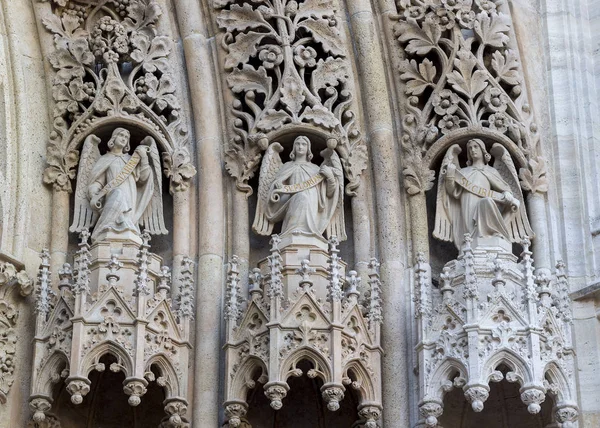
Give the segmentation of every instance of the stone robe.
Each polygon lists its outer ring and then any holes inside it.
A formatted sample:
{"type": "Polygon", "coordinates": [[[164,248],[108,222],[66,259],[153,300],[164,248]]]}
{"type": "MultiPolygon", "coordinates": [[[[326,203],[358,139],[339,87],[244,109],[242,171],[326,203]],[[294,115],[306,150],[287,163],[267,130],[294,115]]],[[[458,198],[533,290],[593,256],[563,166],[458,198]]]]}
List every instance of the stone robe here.
{"type": "MultiPolygon", "coordinates": [[[[446,178],[445,187],[449,197],[448,215],[452,223],[453,239],[459,249],[464,239],[464,234],[469,233],[473,237],[488,237],[499,236],[511,242],[510,234],[507,228],[510,218],[514,214],[507,204],[501,211],[497,203],[492,198],[479,196],[468,191],[463,188],[453,180],[446,178]]],[[[501,193],[510,191],[510,186],[503,180],[498,171],[486,164],[481,168],[469,166],[460,170],[464,177],[477,186],[489,190],[493,190],[501,193]]]]}
{"type": "MultiPolygon", "coordinates": [[[[320,169],[317,165],[307,162],[290,161],[282,166],[270,188],[266,214],[269,221],[274,223],[283,220],[281,235],[297,232],[322,236],[334,214],[340,197],[340,187],[339,178],[325,179],[317,185],[293,194],[279,194],[279,201],[274,201],[272,197],[276,190],[275,183],[281,183],[285,185],[291,185],[303,183],[318,173],[320,169]]],[[[340,177],[341,173],[332,168],[335,176],[340,177]]]]}
{"type": "MultiPolygon", "coordinates": [[[[96,240],[102,233],[111,230],[118,232],[131,231],[137,234],[140,233],[138,225],[139,220],[151,201],[154,189],[154,184],[151,178],[151,168],[147,162],[140,161],[132,173],[116,188],[106,194],[103,199],[103,205],[99,213],[99,217],[92,235],[92,240],[96,240]]],[[[98,159],[91,172],[88,190],[90,199],[117,176],[132,157],[128,154],[114,154],[109,152],[98,159]]]]}

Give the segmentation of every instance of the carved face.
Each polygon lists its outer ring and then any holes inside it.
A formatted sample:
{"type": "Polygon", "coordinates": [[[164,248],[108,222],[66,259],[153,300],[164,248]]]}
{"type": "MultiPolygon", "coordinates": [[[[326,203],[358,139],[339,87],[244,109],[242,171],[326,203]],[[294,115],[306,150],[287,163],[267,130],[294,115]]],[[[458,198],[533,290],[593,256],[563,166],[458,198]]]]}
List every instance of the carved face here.
{"type": "Polygon", "coordinates": [[[467,152],[469,157],[472,162],[479,160],[483,160],[483,153],[480,145],[476,142],[472,140],[468,142],[467,147],[467,152]]]}
{"type": "Polygon", "coordinates": [[[301,136],[295,139],[292,151],[290,155],[290,160],[305,160],[310,162],[313,157],[311,151],[311,145],[310,141],[307,137],[301,136]]]}
{"type": "Polygon", "coordinates": [[[111,138],[108,143],[108,146],[111,151],[120,153],[125,151],[125,152],[129,151],[129,147],[130,133],[125,129],[121,128],[117,128],[113,133],[111,138]]]}

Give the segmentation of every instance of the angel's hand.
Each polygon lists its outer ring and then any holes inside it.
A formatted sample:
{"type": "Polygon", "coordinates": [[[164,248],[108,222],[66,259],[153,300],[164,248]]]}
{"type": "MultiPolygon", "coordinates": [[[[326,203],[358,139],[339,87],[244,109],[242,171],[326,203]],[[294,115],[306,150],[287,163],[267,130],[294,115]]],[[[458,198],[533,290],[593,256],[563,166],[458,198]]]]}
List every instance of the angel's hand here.
{"type": "Polygon", "coordinates": [[[325,165],[322,165],[320,168],[320,173],[328,179],[333,179],[334,177],[333,171],[332,170],[329,166],[325,165]]]}
{"type": "Polygon", "coordinates": [[[276,189],[281,189],[283,187],[283,183],[280,181],[276,181],[273,183],[273,187],[276,189]]]}
{"type": "Polygon", "coordinates": [[[456,169],[457,169],[455,164],[454,163],[450,163],[447,165],[446,176],[446,177],[450,179],[454,179],[455,177],[456,169]]]}
{"type": "Polygon", "coordinates": [[[139,145],[141,146],[136,147],[135,152],[138,153],[142,160],[147,160],[148,158],[148,153],[149,147],[144,145],[139,145]]]}
{"type": "Polygon", "coordinates": [[[100,202],[101,196],[98,194],[92,195],[90,202],[91,207],[95,209],[101,209],[102,207],[102,203],[100,202]]]}

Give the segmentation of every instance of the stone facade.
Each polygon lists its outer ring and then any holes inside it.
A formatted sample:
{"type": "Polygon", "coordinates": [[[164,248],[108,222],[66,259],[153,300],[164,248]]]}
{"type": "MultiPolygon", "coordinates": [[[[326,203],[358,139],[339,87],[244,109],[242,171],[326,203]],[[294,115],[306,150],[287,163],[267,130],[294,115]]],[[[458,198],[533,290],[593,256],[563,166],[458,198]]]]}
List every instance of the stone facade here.
{"type": "Polygon", "coordinates": [[[600,269],[600,161],[598,157],[596,4],[589,0],[350,0],[1,0],[0,5],[0,420],[1,427],[287,427],[375,428],[434,427],[596,427],[600,425],[600,269]]]}

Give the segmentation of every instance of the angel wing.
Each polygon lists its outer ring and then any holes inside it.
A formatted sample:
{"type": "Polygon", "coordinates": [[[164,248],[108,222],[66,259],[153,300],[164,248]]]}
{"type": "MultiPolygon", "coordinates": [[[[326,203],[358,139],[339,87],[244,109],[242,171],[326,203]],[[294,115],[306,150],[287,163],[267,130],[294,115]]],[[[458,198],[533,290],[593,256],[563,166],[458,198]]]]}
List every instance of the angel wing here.
{"type": "Polygon", "coordinates": [[[491,148],[490,153],[494,158],[493,168],[496,169],[504,181],[509,184],[512,194],[520,201],[520,206],[507,225],[512,242],[521,242],[526,238],[532,238],[534,234],[528,219],[523,195],[521,189],[516,169],[509,153],[502,145],[496,143],[491,148]]]}
{"type": "Polygon", "coordinates": [[[447,151],[443,160],[438,179],[437,199],[435,221],[433,233],[434,237],[440,240],[454,242],[454,239],[452,227],[452,222],[449,215],[449,204],[453,202],[448,196],[445,187],[445,176],[448,165],[452,163],[458,168],[460,168],[458,157],[462,150],[458,144],[453,144],[447,151]]]}
{"type": "Polygon", "coordinates": [[[344,183],[343,168],[339,156],[335,150],[331,149],[324,149],[321,153],[324,159],[323,164],[331,167],[340,184],[339,194],[337,204],[333,215],[326,229],[326,236],[329,238],[335,235],[340,241],[345,241],[347,238],[345,226],[345,222],[343,202],[344,192],[344,183]]]}
{"type": "Polygon", "coordinates": [[[152,171],[152,178],[154,185],[153,193],[150,201],[139,221],[139,222],[149,234],[167,234],[168,232],[165,226],[164,221],[162,194],[162,173],[159,152],[155,140],[151,137],[146,137],[141,144],[148,144],[149,148],[148,155],[149,160],[152,171]]]}
{"type": "Polygon", "coordinates": [[[269,192],[274,179],[283,164],[279,155],[283,151],[283,147],[277,142],[272,143],[274,144],[269,145],[265,154],[261,165],[259,181],[258,198],[254,223],[252,227],[255,232],[260,235],[264,235],[268,236],[272,233],[273,225],[268,219],[266,215],[266,210],[269,196],[269,192]]]}
{"type": "Polygon", "coordinates": [[[72,232],[79,232],[85,229],[88,229],[94,226],[98,218],[98,212],[91,207],[88,195],[89,177],[94,166],[100,157],[100,152],[98,148],[101,139],[94,134],[90,134],[85,140],[84,143],[78,169],[75,199],[73,222],[69,229],[72,232]]]}

